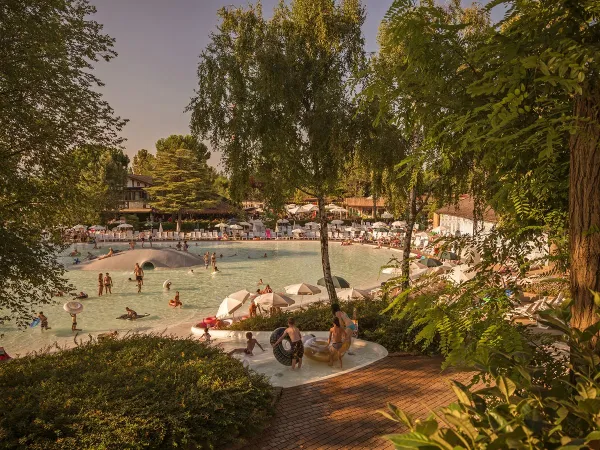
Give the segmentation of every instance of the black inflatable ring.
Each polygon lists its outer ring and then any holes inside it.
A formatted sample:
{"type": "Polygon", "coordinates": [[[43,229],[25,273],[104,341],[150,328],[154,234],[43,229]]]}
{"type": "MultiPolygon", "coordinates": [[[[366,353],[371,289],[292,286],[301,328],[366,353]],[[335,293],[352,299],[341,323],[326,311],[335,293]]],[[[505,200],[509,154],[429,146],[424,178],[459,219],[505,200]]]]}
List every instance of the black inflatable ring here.
{"type": "MultiPolygon", "coordinates": [[[[292,366],[292,358],[291,341],[288,335],[277,345],[273,349],[273,353],[277,361],[283,365],[288,366],[292,366]],[[289,349],[288,351],[284,346],[284,341],[287,341],[289,349]]],[[[280,327],[273,331],[270,337],[270,343],[273,344],[282,336],[286,329],[285,327],[280,327]]]]}

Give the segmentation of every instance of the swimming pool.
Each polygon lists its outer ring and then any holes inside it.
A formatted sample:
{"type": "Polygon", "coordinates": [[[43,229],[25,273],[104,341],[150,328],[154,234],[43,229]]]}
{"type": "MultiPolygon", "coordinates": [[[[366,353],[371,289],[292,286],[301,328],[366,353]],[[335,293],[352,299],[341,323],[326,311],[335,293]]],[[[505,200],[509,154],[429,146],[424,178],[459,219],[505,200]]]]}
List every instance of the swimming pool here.
{"type": "MultiPolygon", "coordinates": [[[[217,265],[221,272],[213,275],[202,267],[195,267],[192,274],[189,268],[175,269],[158,269],[146,271],[142,293],[138,294],[135,282],[128,281],[133,271],[111,271],[114,285],[112,295],[97,296],[97,273],[92,271],[70,270],[67,275],[78,291],[85,291],[90,297],[82,301],[85,309],[77,318],[79,328],[83,329],[83,334],[130,329],[140,331],[159,330],[184,324],[188,327],[209,315],[214,315],[223,298],[233,292],[243,289],[255,292],[259,279],[270,284],[275,292],[283,292],[283,286],[304,282],[316,285],[318,279],[322,277],[319,243],[312,241],[251,241],[245,242],[193,242],[188,250],[192,253],[201,255],[207,251],[217,253],[217,265]],[[129,307],[141,314],[146,313],[151,315],[135,322],[115,319],[125,312],[125,307],[129,307]],[[184,308],[174,309],[168,306],[168,300],[174,296],[178,289],[184,308]],[[173,283],[171,291],[165,291],[162,286],[167,278],[173,283]],[[266,252],[267,258],[262,257],[266,252]]],[[[399,253],[364,245],[342,246],[338,243],[330,243],[330,255],[332,274],[344,277],[354,287],[374,287],[388,277],[379,273],[380,267],[399,253]]],[[[22,354],[54,343],[65,344],[72,343],[71,319],[61,306],[71,298],[58,298],[58,304],[42,307],[52,329],[44,332],[38,327],[21,330],[0,326],[0,333],[4,334],[0,342],[11,355],[22,354]]],[[[109,244],[105,244],[102,249],[93,250],[91,245],[78,244],[76,248],[85,256],[88,251],[96,255],[107,253],[109,244]]],[[[68,269],[73,263],[73,257],[62,256],[62,260],[68,269]]],[[[110,244],[115,249],[127,249],[127,244],[110,244]]],[[[175,247],[173,243],[154,243],[153,246],[175,247]]]]}

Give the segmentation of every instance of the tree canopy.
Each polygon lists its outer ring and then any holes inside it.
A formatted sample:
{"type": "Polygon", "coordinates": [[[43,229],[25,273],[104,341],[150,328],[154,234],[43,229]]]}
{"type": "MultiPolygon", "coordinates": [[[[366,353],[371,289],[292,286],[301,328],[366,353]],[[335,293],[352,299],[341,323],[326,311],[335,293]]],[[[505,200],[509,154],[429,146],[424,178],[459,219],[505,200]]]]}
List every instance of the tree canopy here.
{"type": "Polygon", "coordinates": [[[321,247],[323,268],[330,299],[337,298],[330,276],[324,203],[325,197],[336,192],[343,167],[353,153],[351,130],[352,107],[347,81],[353,71],[362,65],[364,57],[361,27],[364,21],[364,10],[359,0],[294,0],[289,5],[282,2],[276,7],[270,20],[264,19],[260,3],[243,8],[224,8],[219,11],[221,21],[218,32],[211,35],[211,42],[202,53],[198,70],[199,86],[189,106],[192,113],[191,126],[193,134],[209,139],[213,147],[221,151],[227,169],[231,176],[231,192],[234,197],[241,198],[252,175],[259,174],[266,198],[272,205],[280,205],[298,189],[319,199],[321,223],[321,247]]]}
{"type": "Polygon", "coordinates": [[[195,210],[204,208],[213,204],[218,199],[214,187],[214,174],[207,162],[210,155],[206,145],[191,136],[172,135],[167,138],[158,140],[156,144],[157,150],[156,159],[152,173],[153,179],[153,186],[146,189],[150,196],[152,206],[163,212],[176,213],[180,222],[184,210],[195,210]]]}
{"type": "Polygon", "coordinates": [[[51,301],[52,293],[66,288],[62,268],[54,258],[56,248],[53,243],[59,243],[59,226],[70,223],[80,215],[80,193],[72,162],[75,150],[90,145],[109,149],[119,145],[118,133],[125,122],[117,116],[98,90],[103,84],[93,73],[93,66],[100,61],[108,61],[115,57],[112,38],[101,32],[101,25],[92,19],[95,9],[85,0],[7,0],[0,4],[0,115],[0,251],[2,261],[0,268],[0,314],[4,320],[17,319],[20,324],[26,323],[35,306],[51,301]],[[43,231],[49,232],[50,240],[42,240],[43,231]]]}
{"type": "Polygon", "coordinates": [[[155,165],[156,161],[156,157],[146,149],[140,149],[134,156],[132,166],[132,170],[133,174],[142,175],[152,175],[155,165]]]}

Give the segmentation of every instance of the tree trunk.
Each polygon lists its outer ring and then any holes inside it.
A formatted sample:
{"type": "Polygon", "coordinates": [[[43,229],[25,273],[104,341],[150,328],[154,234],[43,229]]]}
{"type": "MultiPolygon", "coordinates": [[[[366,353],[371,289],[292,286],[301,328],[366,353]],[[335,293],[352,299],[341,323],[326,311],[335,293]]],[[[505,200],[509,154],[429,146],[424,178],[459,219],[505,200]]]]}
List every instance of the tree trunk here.
{"type": "Polygon", "coordinates": [[[182,215],[181,210],[178,211],[177,222],[177,227],[176,225],[177,232],[180,232],[181,230],[182,219],[182,215]]]}
{"type": "Polygon", "coordinates": [[[327,220],[325,206],[325,201],[323,197],[318,197],[319,220],[320,226],[320,236],[321,256],[324,279],[330,302],[333,303],[338,301],[334,285],[332,279],[329,257],[328,246],[328,235],[327,220]]]}
{"type": "Polygon", "coordinates": [[[598,321],[592,291],[600,292],[600,124],[600,87],[592,86],[584,90],[582,95],[575,102],[574,115],[586,120],[580,121],[578,131],[571,136],[570,145],[569,234],[570,245],[571,293],[573,301],[571,325],[576,328],[583,329],[598,321]]]}
{"type": "Polygon", "coordinates": [[[377,217],[377,196],[374,191],[372,196],[373,202],[373,212],[372,216],[376,221],[377,217]]]}
{"type": "Polygon", "coordinates": [[[416,202],[417,198],[415,186],[410,191],[408,201],[408,208],[409,214],[407,222],[407,230],[403,245],[403,258],[401,267],[403,280],[401,286],[403,290],[408,289],[410,282],[410,262],[409,260],[410,256],[412,235],[416,219],[417,211],[416,202]]]}

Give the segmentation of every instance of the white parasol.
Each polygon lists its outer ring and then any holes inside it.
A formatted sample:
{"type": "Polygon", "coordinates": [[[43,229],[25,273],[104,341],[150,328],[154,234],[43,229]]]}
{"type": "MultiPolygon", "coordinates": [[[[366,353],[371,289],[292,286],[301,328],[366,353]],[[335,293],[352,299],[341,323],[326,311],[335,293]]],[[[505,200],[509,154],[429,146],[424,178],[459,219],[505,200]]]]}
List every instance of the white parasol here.
{"type": "Polygon", "coordinates": [[[286,307],[294,304],[296,302],[289,297],[285,295],[277,293],[269,293],[258,296],[255,300],[255,304],[270,307],[286,307]]]}
{"type": "Polygon", "coordinates": [[[242,302],[239,301],[232,298],[227,297],[221,303],[217,312],[216,317],[221,319],[227,317],[231,315],[242,306],[242,302]]]}

